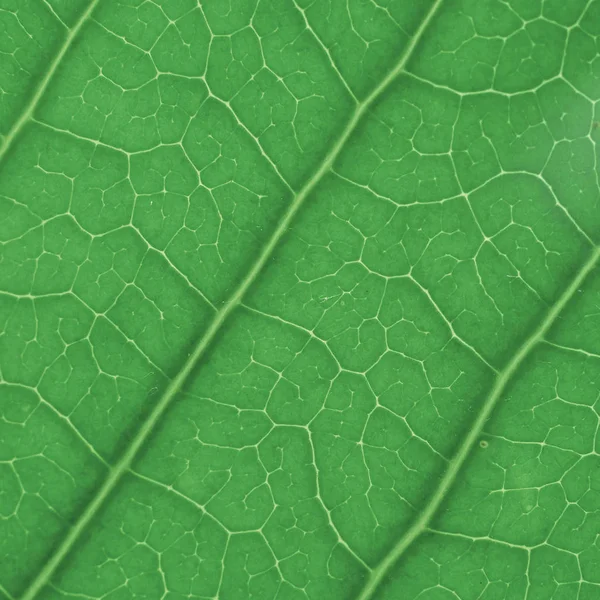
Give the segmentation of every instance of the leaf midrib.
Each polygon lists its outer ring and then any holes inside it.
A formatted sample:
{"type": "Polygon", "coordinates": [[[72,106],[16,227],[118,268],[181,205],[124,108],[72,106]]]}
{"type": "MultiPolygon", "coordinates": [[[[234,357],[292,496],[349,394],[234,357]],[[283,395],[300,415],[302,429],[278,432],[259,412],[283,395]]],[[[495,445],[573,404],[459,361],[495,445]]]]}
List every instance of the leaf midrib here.
{"type": "Polygon", "coordinates": [[[428,529],[430,523],[453,486],[473,447],[476,443],[495,407],[521,366],[545,337],[548,331],[590,273],[600,262],[600,246],[594,246],[589,257],[575,274],[566,288],[554,304],[550,306],[545,315],[533,332],[521,344],[505,367],[497,373],[492,388],[483,403],[464,439],[456,451],[438,485],[418,517],[371,572],[370,576],[356,600],[371,600],[379,587],[395,564],[418,537],[428,529]]]}
{"type": "MultiPolygon", "coordinates": [[[[50,580],[124,475],[129,471],[138,453],[176,396],[186,384],[187,380],[217,336],[230,315],[238,306],[265,266],[295,217],[313,190],[331,170],[334,163],[365,114],[404,70],[420,40],[445,0],[435,0],[394,67],[362,102],[356,104],[354,111],[347,124],[330,149],[320,167],[298,192],[282,217],[250,270],[229,298],[215,315],[208,328],[180,370],[167,387],[164,393],[141,425],[128,447],[114,465],[92,500],[85,507],[75,523],[22,595],[22,600],[33,600],[50,580]]],[[[31,119],[52,78],[75,38],[100,1],[94,0],[69,34],[33,98],[13,127],[0,151],[0,162],[23,128],[31,119]]]]}
{"type": "Polygon", "coordinates": [[[14,144],[22,130],[32,119],[51,81],[62,62],[63,58],[70,48],[83,27],[87,22],[101,0],[93,0],[81,15],[73,27],[69,29],[65,38],[58,52],[50,64],[48,69],[35,90],[33,95],[28,103],[27,103],[0,145],[0,164],[14,144]]]}

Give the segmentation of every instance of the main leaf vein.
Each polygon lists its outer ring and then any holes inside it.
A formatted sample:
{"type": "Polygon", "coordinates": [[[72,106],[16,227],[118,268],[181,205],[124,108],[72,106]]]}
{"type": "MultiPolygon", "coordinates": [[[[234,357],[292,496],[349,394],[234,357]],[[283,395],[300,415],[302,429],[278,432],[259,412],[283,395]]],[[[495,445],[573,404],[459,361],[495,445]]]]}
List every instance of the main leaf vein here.
{"type": "MultiPolygon", "coordinates": [[[[124,476],[128,472],[141,449],[177,395],[184,387],[189,377],[213,343],[230,316],[239,305],[266,265],[304,203],[316,187],[330,171],[348,141],[371,108],[405,69],[423,35],[442,5],[444,0],[435,0],[409,43],[405,48],[395,66],[361,103],[357,105],[346,125],[330,149],[321,165],[299,191],[283,215],[252,267],[229,298],[222,306],[176,376],[172,379],[162,395],[133,437],[131,443],[111,469],[95,496],[85,507],[79,517],[25,591],[21,600],[33,600],[51,579],[124,476]]],[[[65,54],[83,25],[91,15],[99,0],[94,0],[70,33],[33,99],[11,131],[0,152],[0,161],[26,123],[30,120],[42,96],[65,54]]]]}

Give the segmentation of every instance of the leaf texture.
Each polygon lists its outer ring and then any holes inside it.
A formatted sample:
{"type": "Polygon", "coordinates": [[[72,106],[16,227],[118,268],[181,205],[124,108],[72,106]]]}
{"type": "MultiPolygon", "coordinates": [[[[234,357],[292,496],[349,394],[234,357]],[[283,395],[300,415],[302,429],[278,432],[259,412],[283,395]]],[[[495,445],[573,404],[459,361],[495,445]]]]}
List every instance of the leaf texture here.
{"type": "Polygon", "coordinates": [[[0,0],[0,453],[0,598],[7,600],[131,599],[310,600],[592,600],[600,598],[600,126],[600,0],[0,0]]]}

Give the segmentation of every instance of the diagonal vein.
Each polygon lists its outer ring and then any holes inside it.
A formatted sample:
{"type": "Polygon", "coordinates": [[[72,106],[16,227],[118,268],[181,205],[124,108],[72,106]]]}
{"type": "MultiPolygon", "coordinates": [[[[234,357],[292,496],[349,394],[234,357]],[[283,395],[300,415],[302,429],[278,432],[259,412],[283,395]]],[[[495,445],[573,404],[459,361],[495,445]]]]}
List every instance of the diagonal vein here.
{"type": "Polygon", "coordinates": [[[34,114],[52,79],[61,64],[64,57],[78,35],[85,23],[88,21],[100,0],[92,0],[87,9],[83,12],[74,26],[68,32],[59,50],[50,65],[44,76],[40,81],[30,101],[25,105],[23,110],[3,140],[0,146],[0,162],[2,161],[27,123],[33,118],[34,114]]]}
{"type": "Polygon", "coordinates": [[[451,460],[437,487],[425,505],[420,515],[373,570],[357,600],[371,600],[379,587],[389,574],[392,568],[418,538],[428,529],[429,525],[454,484],[473,447],[481,434],[486,423],[492,412],[520,367],[539,343],[543,341],[548,331],[589,274],[600,263],[600,247],[594,247],[589,257],[573,277],[563,293],[549,309],[532,334],[524,340],[511,359],[497,375],[492,386],[467,434],[451,460]]]}
{"type": "MultiPolygon", "coordinates": [[[[260,253],[255,263],[230,296],[215,315],[212,321],[178,373],[166,388],[163,394],[133,436],[128,447],[111,469],[92,500],[84,507],[83,511],[25,591],[21,600],[33,600],[42,589],[51,579],[125,474],[129,471],[140,450],[178,393],[185,385],[192,372],[215,340],[231,314],[241,302],[268,262],[295,217],[313,190],[331,170],[333,165],[364,116],[395,80],[404,70],[430,23],[441,7],[443,0],[435,0],[411,40],[402,53],[396,65],[361,103],[357,104],[347,124],[333,144],[320,167],[296,194],[260,253]]],[[[11,142],[31,116],[52,75],[84,21],[89,17],[99,0],[95,0],[74,28],[33,100],[19,121],[19,127],[12,135],[11,142]]]]}

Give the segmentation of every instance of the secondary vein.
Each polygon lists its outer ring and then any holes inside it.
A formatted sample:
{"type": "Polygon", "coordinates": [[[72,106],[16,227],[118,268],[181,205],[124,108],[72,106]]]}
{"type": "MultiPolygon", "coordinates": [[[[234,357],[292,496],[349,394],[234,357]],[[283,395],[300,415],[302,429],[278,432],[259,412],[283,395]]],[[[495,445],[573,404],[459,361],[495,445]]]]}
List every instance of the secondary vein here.
{"type": "MultiPolygon", "coordinates": [[[[163,394],[135,434],[129,446],[111,469],[95,496],[85,507],[79,517],[24,593],[21,600],[33,600],[42,589],[51,579],[64,560],[123,477],[130,469],[141,448],[176,396],[182,389],[193,371],[217,337],[228,318],[241,302],[267,263],[295,217],[313,190],[331,170],[337,158],[365,114],[404,70],[421,38],[442,4],[444,0],[435,0],[411,40],[402,53],[397,64],[362,102],[357,105],[347,124],[330,149],[320,167],[304,185],[293,199],[260,253],[257,260],[232,294],[215,315],[207,330],[189,356],[181,369],[166,388],[163,394]]],[[[19,121],[19,125],[11,138],[11,142],[26,122],[30,119],[49,81],[76,34],[89,16],[99,0],[95,0],[72,31],[29,107],[19,121]]]]}
{"type": "Polygon", "coordinates": [[[65,55],[78,35],[85,23],[88,21],[100,0],[92,0],[87,9],[83,12],[74,26],[68,32],[58,52],[52,61],[45,75],[41,80],[30,101],[25,107],[23,111],[15,122],[0,146],[0,163],[11,148],[20,133],[28,122],[33,118],[34,114],[52,79],[59,67],[65,55]]]}
{"type": "Polygon", "coordinates": [[[548,310],[540,323],[530,336],[525,339],[512,358],[497,375],[490,391],[464,440],[451,460],[438,486],[432,495],[418,518],[381,561],[372,571],[357,600],[371,600],[379,587],[394,566],[412,544],[428,529],[431,522],[456,480],[473,447],[480,436],[489,417],[521,365],[529,356],[533,350],[544,338],[550,328],[589,274],[600,262],[600,247],[594,247],[592,253],[573,278],[562,294],[548,310]]]}

